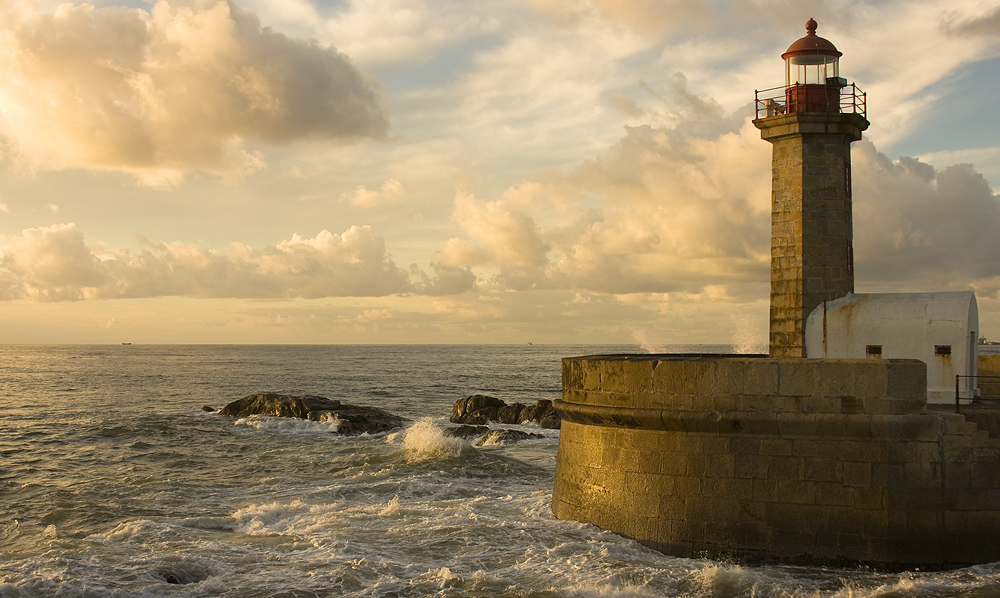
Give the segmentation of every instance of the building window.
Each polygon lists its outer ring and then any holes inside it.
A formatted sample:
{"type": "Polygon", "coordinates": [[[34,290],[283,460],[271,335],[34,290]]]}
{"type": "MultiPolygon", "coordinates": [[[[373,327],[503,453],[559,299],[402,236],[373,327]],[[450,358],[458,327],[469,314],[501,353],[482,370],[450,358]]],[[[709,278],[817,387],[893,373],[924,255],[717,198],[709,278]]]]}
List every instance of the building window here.
{"type": "Polygon", "coordinates": [[[866,345],[866,354],[870,356],[882,356],[882,345],[866,345]]]}
{"type": "Polygon", "coordinates": [[[951,345],[935,345],[935,355],[950,355],[952,351],[951,349],[951,345]]]}

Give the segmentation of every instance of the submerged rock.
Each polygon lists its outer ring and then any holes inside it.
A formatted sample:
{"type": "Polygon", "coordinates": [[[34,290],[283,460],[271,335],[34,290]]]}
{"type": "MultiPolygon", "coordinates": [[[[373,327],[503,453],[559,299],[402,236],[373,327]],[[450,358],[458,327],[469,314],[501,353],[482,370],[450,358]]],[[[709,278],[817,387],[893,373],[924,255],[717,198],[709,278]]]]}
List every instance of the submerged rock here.
{"type": "Polygon", "coordinates": [[[508,429],[497,429],[490,431],[484,436],[474,443],[477,446],[505,444],[509,444],[523,440],[544,438],[543,434],[530,433],[508,429]]]}
{"type": "Polygon", "coordinates": [[[460,438],[467,440],[476,439],[472,444],[479,446],[505,444],[511,444],[522,440],[544,438],[543,434],[530,433],[509,429],[492,429],[484,425],[464,425],[443,430],[445,435],[460,438]]]}
{"type": "Polygon", "coordinates": [[[220,414],[235,417],[245,417],[253,415],[263,415],[283,417],[291,417],[316,421],[339,420],[338,433],[348,435],[372,434],[386,432],[401,427],[410,420],[373,407],[351,405],[316,395],[295,396],[272,393],[263,393],[247,396],[230,403],[219,411],[220,414]]]}
{"type": "Polygon", "coordinates": [[[454,404],[450,421],[454,423],[473,425],[481,425],[491,422],[510,424],[534,423],[545,429],[559,429],[561,421],[550,400],[538,400],[534,405],[528,406],[518,403],[507,405],[503,400],[486,395],[477,394],[459,400],[454,404]]]}
{"type": "Polygon", "coordinates": [[[490,427],[483,425],[463,425],[456,427],[448,428],[443,431],[445,435],[465,439],[467,440],[473,438],[485,435],[490,431],[490,427]]]}

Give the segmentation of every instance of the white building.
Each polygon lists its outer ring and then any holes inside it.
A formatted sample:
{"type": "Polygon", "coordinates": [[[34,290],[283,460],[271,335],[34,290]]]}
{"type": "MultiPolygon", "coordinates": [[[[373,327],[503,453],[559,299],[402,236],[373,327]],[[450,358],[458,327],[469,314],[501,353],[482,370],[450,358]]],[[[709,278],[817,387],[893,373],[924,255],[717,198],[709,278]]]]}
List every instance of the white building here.
{"type": "Polygon", "coordinates": [[[928,403],[949,403],[955,401],[956,375],[967,376],[959,379],[960,395],[963,399],[976,397],[978,313],[977,303],[973,291],[959,292],[876,294],[851,294],[821,304],[809,314],[805,328],[805,356],[812,358],[862,358],[883,359],[904,358],[919,359],[927,364],[928,403]]]}

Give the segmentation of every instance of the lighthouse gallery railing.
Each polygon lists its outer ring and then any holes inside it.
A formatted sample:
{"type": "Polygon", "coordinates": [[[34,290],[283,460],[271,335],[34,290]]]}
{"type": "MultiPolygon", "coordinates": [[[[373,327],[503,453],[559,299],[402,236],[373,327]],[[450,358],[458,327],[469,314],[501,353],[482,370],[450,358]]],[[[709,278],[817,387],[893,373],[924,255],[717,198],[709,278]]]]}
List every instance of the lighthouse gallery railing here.
{"type": "MultiPolygon", "coordinates": [[[[788,98],[792,96],[788,91],[798,87],[799,86],[783,86],[761,90],[755,90],[756,117],[761,118],[788,113],[788,98]]],[[[828,102],[822,112],[835,113],[852,113],[866,117],[866,93],[859,89],[856,84],[852,83],[839,88],[839,106],[831,106],[828,102]]]]}

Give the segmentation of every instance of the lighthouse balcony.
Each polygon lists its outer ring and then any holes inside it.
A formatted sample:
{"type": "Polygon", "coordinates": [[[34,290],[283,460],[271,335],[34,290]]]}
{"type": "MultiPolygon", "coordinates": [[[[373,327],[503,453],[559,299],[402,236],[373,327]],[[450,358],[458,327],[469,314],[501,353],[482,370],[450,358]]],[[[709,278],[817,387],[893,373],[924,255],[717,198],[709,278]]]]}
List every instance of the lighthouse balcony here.
{"type": "Polygon", "coordinates": [[[756,118],[796,113],[825,113],[858,114],[866,118],[866,94],[853,83],[847,84],[842,78],[832,78],[825,84],[796,84],[755,91],[756,118]]]}

